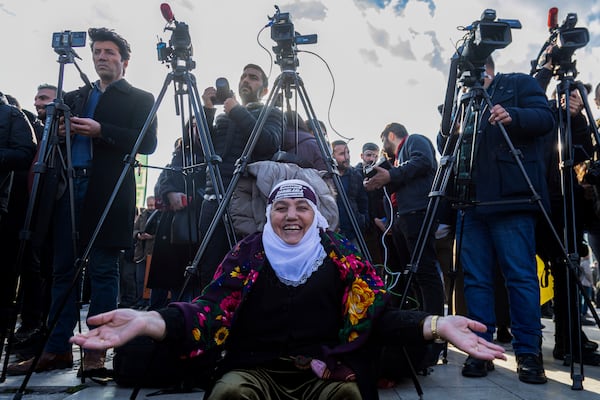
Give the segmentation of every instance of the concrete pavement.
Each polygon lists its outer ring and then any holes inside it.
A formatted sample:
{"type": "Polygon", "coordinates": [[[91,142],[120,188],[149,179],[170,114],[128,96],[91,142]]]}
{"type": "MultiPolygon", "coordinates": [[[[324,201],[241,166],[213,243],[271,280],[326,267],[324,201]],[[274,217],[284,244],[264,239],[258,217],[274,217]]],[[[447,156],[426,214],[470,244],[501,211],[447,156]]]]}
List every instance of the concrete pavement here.
{"type": "MultiPolygon", "coordinates": [[[[447,365],[441,362],[434,367],[429,375],[419,377],[424,399],[505,400],[537,400],[541,399],[564,400],[600,400],[600,367],[584,367],[583,391],[571,390],[570,368],[552,358],[552,350],[554,343],[553,322],[549,319],[543,319],[544,331],[543,351],[546,372],[550,382],[543,385],[533,385],[520,382],[517,377],[515,357],[507,345],[509,361],[495,363],[496,368],[484,378],[465,378],[459,373],[466,355],[450,346],[447,365]]],[[[73,369],[34,374],[28,383],[26,392],[22,399],[51,400],[65,400],[129,399],[133,391],[128,388],[121,388],[112,383],[102,386],[88,379],[82,384],[76,373],[79,363],[78,349],[74,348],[75,362],[73,369]]],[[[419,398],[412,382],[408,379],[391,389],[380,390],[381,400],[406,400],[419,398]]],[[[172,400],[177,399],[202,399],[202,392],[172,394],[147,397],[157,389],[142,389],[136,399],[172,400]]],[[[21,385],[24,377],[7,377],[6,381],[0,385],[0,400],[13,399],[15,390],[21,385]]],[[[600,343],[600,332],[597,326],[590,327],[585,326],[584,331],[592,339],[600,343]]]]}

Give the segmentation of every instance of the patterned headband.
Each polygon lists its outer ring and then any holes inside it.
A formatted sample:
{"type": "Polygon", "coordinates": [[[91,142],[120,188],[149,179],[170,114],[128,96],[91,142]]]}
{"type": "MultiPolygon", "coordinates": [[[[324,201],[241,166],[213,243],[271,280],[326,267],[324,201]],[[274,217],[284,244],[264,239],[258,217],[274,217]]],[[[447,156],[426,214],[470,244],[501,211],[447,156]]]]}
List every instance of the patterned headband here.
{"type": "Polygon", "coordinates": [[[286,180],[276,185],[272,190],[269,196],[268,203],[269,204],[281,199],[288,198],[304,198],[313,202],[313,204],[317,205],[317,197],[312,187],[307,183],[303,181],[294,179],[295,180],[286,180]]]}

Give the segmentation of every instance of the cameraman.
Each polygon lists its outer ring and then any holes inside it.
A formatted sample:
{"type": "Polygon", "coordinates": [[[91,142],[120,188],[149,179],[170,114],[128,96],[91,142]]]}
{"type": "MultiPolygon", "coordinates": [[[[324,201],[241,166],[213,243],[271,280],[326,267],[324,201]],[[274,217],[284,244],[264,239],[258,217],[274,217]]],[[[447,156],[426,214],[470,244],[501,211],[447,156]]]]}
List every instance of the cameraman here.
{"type": "MultiPolygon", "coordinates": [[[[63,181],[55,188],[56,202],[52,216],[53,260],[53,277],[49,321],[57,321],[35,366],[36,372],[73,368],[72,346],[68,341],[80,316],[73,284],[76,277],[76,259],[91,239],[122,173],[124,156],[130,154],[155,102],[152,94],[132,86],[123,78],[130,59],[131,49],[127,41],[114,31],[106,28],[90,28],[91,49],[94,66],[99,78],[96,82],[66,94],[64,100],[73,112],[70,121],[72,140],[71,152],[73,171],[72,179],[74,196],[70,196],[66,186],[66,171],[56,171],[63,181]],[[79,234],[77,244],[69,239],[79,234]]],[[[86,269],[91,285],[89,316],[116,309],[119,283],[118,261],[121,249],[131,248],[135,209],[135,176],[130,168],[94,241],[86,269]]],[[[105,352],[84,352],[82,367],[83,375],[105,374],[105,352]]],[[[156,131],[157,122],[154,118],[138,150],[142,154],[150,154],[155,150],[157,142],[156,131]]],[[[8,375],[26,375],[35,361],[34,357],[20,363],[10,364],[7,369],[8,375]]],[[[65,124],[61,122],[58,134],[65,136],[65,124]]]]}
{"type": "MultiPolygon", "coordinates": [[[[556,99],[549,100],[550,106],[558,121],[559,113],[563,113],[562,120],[571,119],[570,132],[563,131],[557,124],[553,133],[545,137],[545,155],[552,221],[555,230],[562,236],[565,227],[563,196],[573,196],[573,210],[568,210],[567,215],[574,215],[576,232],[569,232],[567,237],[576,239],[570,250],[583,256],[587,251],[587,245],[583,239],[584,223],[589,220],[583,211],[586,207],[584,196],[584,188],[578,183],[573,169],[561,172],[560,166],[561,162],[558,151],[559,135],[564,135],[561,141],[564,147],[564,139],[568,133],[572,142],[571,154],[573,164],[577,165],[587,160],[593,152],[589,123],[582,111],[584,107],[583,99],[578,90],[571,90],[569,97],[569,109],[567,115],[565,94],[559,93],[560,109],[556,99]],[[562,193],[561,174],[570,174],[573,185],[573,193],[562,193]]],[[[581,336],[582,354],[582,362],[588,365],[600,365],[600,355],[595,351],[599,345],[589,340],[578,323],[577,314],[579,312],[575,296],[577,292],[576,275],[571,275],[567,281],[568,266],[564,263],[564,256],[556,244],[556,241],[546,224],[541,224],[536,234],[537,253],[547,265],[550,265],[554,279],[554,300],[555,344],[552,357],[563,361],[570,352],[570,348],[574,349],[573,359],[579,363],[579,345],[581,336]],[[568,294],[572,296],[569,311],[568,294]],[[571,334],[571,343],[569,343],[569,330],[571,334]]],[[[553,46],[548,46],[544,63],[534,77],[545,91],[553,76],[555,67],[551,55],[553,46]]]]}
{"type": "MultiPolygon", "coordinates": [[[[490,108],[482,101],[480,123],[475,127],[473,110],[468,110],[463,125],[463,134],[457,168],[461,175],[469,178],[463,185],[457,186],[457,193],[464,193],[462,201],[475,207],[460,209],[456,237],[462,237],[461,261],[464,271],[465,295],[469,317],[484,323],[488,331],[479,335],[491,341],[496,325],[494,309],[494,264],[498,263],[504,275],[509,296],[511,325],[519,380],[528,383],[543,383],[547,381],[541,355],[541,321],[539,285],[536,268],[535,228],[540,210],[538,202],[532,201],[533,194],[515,159],[498,125],[503,124],[511,141],[519,152],[519,157],[536,191],[547,205],[547,193],[542,155],[542,137],[553,129],[554,119],[543,91],[532,77],[524,74],[499,74],[495,76],[493,59],[489,55],[486,60],[483,86],[494,105],[490,108]]],[[[482,377],[495,368],[492,362],[468,357],[462,369],[463,376],[482,377]]],[[[440,132],[439,142],[457,139],[457,135],[444,138],[440,132]]]]}
{"type": "MultiPolygon", "coordinates": [[[[243,68],[238,87],[241,103],[233,96],[226,99],[223,105],[224,113],[215,117],[216,110],[212,99],[217,95],[217,90],[213,86],[205,89],[202,98],[213,145],[216,154],[223,159],[219,166],[225,191],[233,176],[237,161],[241,156],[264,106],[259,100],[268,92],[268,78],[260,66],[253,64],[248,64],[243,68]]],[[[251,161],[270,160],[280,147],[283,117],[280,110],[274,108],[270,111],[259,135],[258,140],[250,157],[251,161]]],[[[220,220],[210,239],[209,252],[205,252],[200,263],[200,278],[202,287],[209,283],[212,279],[217,266],[225,255],[230,249],[224,224],[220,220]]],[[[218,203],[210,176],[207,170],[205,198],[201,209],[199,226],[201,234],[205,234],[218,208],[218,203]]]]}

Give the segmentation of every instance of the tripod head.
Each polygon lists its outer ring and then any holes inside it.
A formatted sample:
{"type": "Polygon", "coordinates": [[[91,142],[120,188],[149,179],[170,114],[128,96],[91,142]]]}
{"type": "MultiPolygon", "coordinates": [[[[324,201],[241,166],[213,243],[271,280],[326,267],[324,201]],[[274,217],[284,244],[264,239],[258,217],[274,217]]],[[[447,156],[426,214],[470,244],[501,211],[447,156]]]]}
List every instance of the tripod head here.
{"type": "Polygon", "coordinates": [[[176,20],[170,7],[167,3],[161,3],[161,12],[167,23],[163,31],[172,31],[168,46],[161,38],[157,44],[157,50],[158,60],[164,63],[170,63],[173,70],[176,71],[183,69],[189,71],[195,68],[196,64],[191,58],[193,52],[193,48],[189,31],[189,26],[185,23],[176,20]]]}
{"type": "Polygon", "coordinates": [[[276,56],[276,64],[280,65],[282,71],[289,70],[295,70],[299,63],[297,56],[297,44],[313,44],[317,42],[317,34],[305,35],[300,35],[294,29],[294,25],[291,20],[289,13],[282,13],[277,5],[275,5],[276,12],[272,17],[268,17],[270,22],[266,25],[271,27],[271,38],[278,44],[272,48],[276,56]]]}

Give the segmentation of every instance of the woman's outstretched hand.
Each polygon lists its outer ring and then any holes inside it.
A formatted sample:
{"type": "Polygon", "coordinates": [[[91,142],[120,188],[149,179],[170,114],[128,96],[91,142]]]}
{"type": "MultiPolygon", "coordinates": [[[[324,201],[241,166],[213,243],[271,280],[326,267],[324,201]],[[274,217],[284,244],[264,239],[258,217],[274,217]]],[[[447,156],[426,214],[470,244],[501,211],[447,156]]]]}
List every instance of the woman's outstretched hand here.
{"type": "MultiPolygon", "coordinates": [[[[478,359],[485,360],[501,359],[506,360],[505,351],[503,347],[487,341],[473,332],[486,332],[486,326],[481,323],[462,316],[447,316],[438,318],[437,329],[440,336],[461,350],[478,359]]],[[[430,317],[428,317],[424,323],[424,333],[426,338],[431,338],[430,321],[430,317]]]]}
{"type": "Polygon", "coordinates": [[[137,336],[149,336],[160,341],[166,334],[166,326],[164,321],[160,314],[154,311],[147,312],[128,309],[117,309],[115,310],[88,318],[88,324],[98,326],[88,332],[71,337],[70,342],[89,349],[106,349],[120,346],[137,336]]]}

